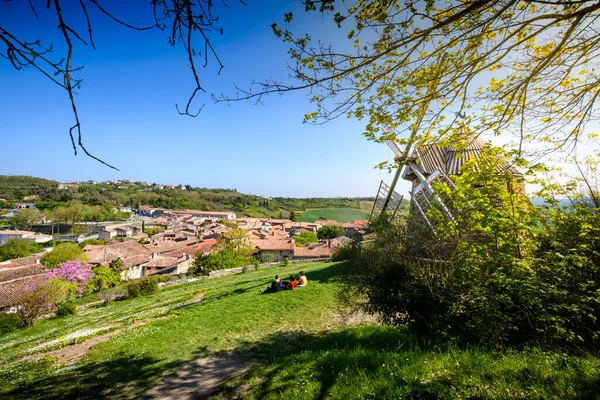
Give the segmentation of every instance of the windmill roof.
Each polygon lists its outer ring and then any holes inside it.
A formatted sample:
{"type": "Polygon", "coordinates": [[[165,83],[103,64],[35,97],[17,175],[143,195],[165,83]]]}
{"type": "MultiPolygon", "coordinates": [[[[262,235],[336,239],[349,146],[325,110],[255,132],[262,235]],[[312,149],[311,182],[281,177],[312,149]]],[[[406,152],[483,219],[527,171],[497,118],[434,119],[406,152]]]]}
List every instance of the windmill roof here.
{"type": "MultiPolygon", "coordinates": [[[[432,144],[416,148],[413,152],[411,156],[417,160],[416,165],[422,174],[429,175],[437,170],[441,170],[447,175],[460,175],[463,165],[468,161],[480,158],[483,148],[490,144],[478,136],[471,136],[465,146],[458,147],[443,147],[436,144],[432,144]]],[[[504,173],[507,172],[514,175],[523,175],[507,161],[503,161],[498,168],[498,172],[504,173]]],[[[403,179],[411,179],[406,176],[412,175],[408,170],[403,179]]]]}

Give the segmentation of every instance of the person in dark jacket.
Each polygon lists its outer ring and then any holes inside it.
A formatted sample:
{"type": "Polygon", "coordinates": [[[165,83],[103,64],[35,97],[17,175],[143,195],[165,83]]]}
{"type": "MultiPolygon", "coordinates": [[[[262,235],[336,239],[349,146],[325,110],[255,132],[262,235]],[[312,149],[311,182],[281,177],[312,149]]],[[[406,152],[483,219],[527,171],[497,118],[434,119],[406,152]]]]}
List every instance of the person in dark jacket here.
{"type": "Polygon", "coordinates": [[[281,280],[279,275],[277,274],[274,279],[271,283],[271,286],[265,289],[261,290],[261,293],[272,293],[281,291],[281,280]]]}

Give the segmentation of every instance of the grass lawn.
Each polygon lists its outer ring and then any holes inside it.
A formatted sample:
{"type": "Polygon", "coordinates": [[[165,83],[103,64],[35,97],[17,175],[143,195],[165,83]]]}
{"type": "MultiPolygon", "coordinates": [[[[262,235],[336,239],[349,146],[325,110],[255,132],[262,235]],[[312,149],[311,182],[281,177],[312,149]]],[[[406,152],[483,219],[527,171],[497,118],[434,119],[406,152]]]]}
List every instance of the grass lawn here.
{"type": "Polygon", "coordinates": [[[368,219],[369,215],[370,214],[360,209],[346,208],[322,208],[320,209],[312,209],[303,211],[301,215],[296,218],[297,221],[308,222],[314,222],[319,219],[331,220],[335,220],[339,222],[350,222],[356,220],[361,220],[368,219]]]}
{"type": "Polygon", "coordinates": [[[456,398],[499,399],[517,398],[524,399],[595,399],[600,392],[600,357],[589,355],[576,356],[553,352],[504,350],[460,349],[449,346],[435,346],[419,343],[399,329],[373,325],[343,327],[337,316],[336,292],[343,277],[344,263],[308,263],[266,269],[166,288],[151,296],[115,302],[105,307],[84,309],[77,315],[63,320],[53,319],[0,336],[0,398],[140,398],[165,374],[182,368],[192,360],[212,355],[236,354],[252,364],[245,374],[226,382],[217,398],[285,399],[387,399],[452,399],[456,398]],[[115,329],[124,327],[130,328],[91,348],[73,369],[57,371],[60,367],[55,359],[47,357],[37,361],[22,363],[15,362],[34,347],[83,329],[115,329]],[[258,290],[265,287],[276,272],[285,277],[302,269],[307,273],[310,286],[291,292],[263,295],[258,290]],[[203,292],[205,298],[197,304],[188,301],[203,292]]]}
{"type": "Polygon", "coordinates": [[[137,397],[154,384],[158,377],[164,373],[180,367],[191,360],[219,351],[247,347],[272,335],[283,332],[316,332],[340,327],[335,321],[335,290],[340,268],[334,263],[310,263],[303,265],[293,264],[287,267],[275,267],[248,273],[195,282],[163,289],[156,295],[115,302],[108,306],[82,310],[74,317],[41,321],[32,327],[19,330],[0,336],[0,396],[30,398],[57,397],[99,398],[97,396],[137,397]],[[18,364],[12,363],[40,344],[86,329],[126,327],[146,319],[152,322],[114,336],[108,341],[95,345],[77,365],[75,369],[54,373],[59,367],[53,359],[18,364]],[[266,295],[260,294],[259,289],[267,287],[275,272],[286,276],[297,271],[304,269],[309,280],[309,286],[295,291],[266,295]],[[178,306],[200,293],[204,293],[203,302],[183,307],[178,306]]]}

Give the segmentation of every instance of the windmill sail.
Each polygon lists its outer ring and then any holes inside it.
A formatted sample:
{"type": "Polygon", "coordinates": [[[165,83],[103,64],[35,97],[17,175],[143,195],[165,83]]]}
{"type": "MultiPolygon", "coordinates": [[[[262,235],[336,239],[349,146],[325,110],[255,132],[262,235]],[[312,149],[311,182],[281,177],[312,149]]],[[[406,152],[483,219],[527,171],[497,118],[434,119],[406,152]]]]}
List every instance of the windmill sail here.
{"type": "Polygon", "coordinates": [[[370,216],[370,220],[373,221],[383,214],[387,213],[392,219],[396,218],[399,207],[403,199],[403,196],[399,194],[382,180],[380,184],[376,199],[370,216]]]}

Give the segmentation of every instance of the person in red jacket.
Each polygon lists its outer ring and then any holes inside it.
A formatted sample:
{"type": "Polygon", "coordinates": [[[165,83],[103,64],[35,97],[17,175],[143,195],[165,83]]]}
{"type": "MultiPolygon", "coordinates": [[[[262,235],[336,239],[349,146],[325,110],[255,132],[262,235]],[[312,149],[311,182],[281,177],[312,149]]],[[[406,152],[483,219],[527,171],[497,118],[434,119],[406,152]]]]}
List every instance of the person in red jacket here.
{"type": "Polygon", "coordinates": [[[288,290],[294,290],[297,286],[297,282],[296,278],[292,275],[291,277],[290,275],[290,281],[287,286],[288,290]]]}

